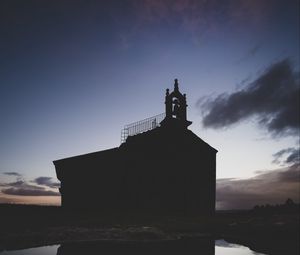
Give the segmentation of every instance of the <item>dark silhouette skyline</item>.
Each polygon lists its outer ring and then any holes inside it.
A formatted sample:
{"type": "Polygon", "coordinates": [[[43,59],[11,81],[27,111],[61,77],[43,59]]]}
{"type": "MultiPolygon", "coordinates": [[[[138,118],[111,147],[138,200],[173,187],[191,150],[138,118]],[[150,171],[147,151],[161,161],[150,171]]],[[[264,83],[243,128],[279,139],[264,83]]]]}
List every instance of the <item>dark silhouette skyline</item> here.
{"type": "Polygon", "coordinates": [[[194,134],[188,127],[192,122],[187,120],[187,108],[186,95],[180,93],[177,80],[175,78],[174,89],[171,93],[168,88],[165,97],[165,118],[159,123],[154,119],[155,124],[149,131],[147,126],[145,130],[141,128],[148,123],[138,122],[135,128],[136,132],[127,136],[126,141],[116,148],[54,161],[57,177],[61,183],[60,191],[62,198],[62,207],[68,209],[72,208],[85,209],[96,208],[102,211],[112,212],[116,211],[138,213],[176,213],[213,215],[215,211],[216,175],[216,150],[194,134]]]}

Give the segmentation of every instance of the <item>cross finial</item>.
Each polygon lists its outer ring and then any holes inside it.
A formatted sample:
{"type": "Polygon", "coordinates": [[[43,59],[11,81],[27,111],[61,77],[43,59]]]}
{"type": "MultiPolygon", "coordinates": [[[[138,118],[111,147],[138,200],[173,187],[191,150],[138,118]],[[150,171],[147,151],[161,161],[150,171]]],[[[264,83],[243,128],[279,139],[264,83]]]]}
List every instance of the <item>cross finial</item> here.
{"type": "Polygon", "coordinates": [[[174,91],[178,91],[178,79],[173,80],[175,81],[174,86],[174,91]]]}

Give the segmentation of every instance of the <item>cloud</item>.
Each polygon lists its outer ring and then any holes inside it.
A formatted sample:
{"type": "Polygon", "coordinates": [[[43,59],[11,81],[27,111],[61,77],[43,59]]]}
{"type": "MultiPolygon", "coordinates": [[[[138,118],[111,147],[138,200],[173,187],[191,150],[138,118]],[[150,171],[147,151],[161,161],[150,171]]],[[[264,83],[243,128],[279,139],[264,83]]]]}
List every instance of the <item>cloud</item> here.
{"type": "Polygon", "coordinates": [[[283,163],[288,164],[292,164],[299,163],[300,161],[299,154],[300,156],[300,148],[286,148],[288,149],[283,149],[274,154],[273,153],[274,160],[271,162],[278,164],[283,163]],[[285,156],[286,156],[284,160],[281,159],[285,156]]]}
{"type": "Polygon", "coordinates": [[[284,168],[262,172],[254,177],[247,179],[227,179],[217,180],[216,200],[217,204],[217,209],[249,209],[258,204],[276,204],[283,203],[287,198],[291,198],[295,201],[299,202],[300,180],[300,164],[292,164],[294,165],[284,168]]]}
{"type": "Polygon", "coordinates": [[[4,194],[11,195],[28,196],[59,196],[59,193],[57,192],[52,191],[43,189],[37,189],[35,185],[34,188],[11,188],[3,189],[2,192],[4,194]]]}
{"type": "Polygon", "coordinates": [[[299,118],[300,114],[299,99],[299,74],[293,70],[291,63],[287,58],[272,65],[258,78],[243,89],[238,90],[230,94],[224,93],[214,97],[203,97],[196,104],[202,108],[203,119],[202,123],[204,127],[209,128],[221,129],[229,127],[235,124],[250,118],[255,118],[259,125],[263,127],[274,136],[299,135],[299,118]]]}
{"type": "Polygon", "coordinates": [[[60,183],[58,182],[53,182],[53,178],[51,177],[46,177],[42,176],[44,177],[39,177],[33,180],[33,182],[39,185],[41,185],[46,186],[50,188],[56,188],[60,187],[60,183]]]}
{"type": "Polygon", "coordinates": [[[3,174],[11,176],[20,176],[22,175],[17,172],[4,172],[3,174]]]}
{"type": "Polygon", "coordinates": [[[299,160],[300,149],[298,148],[299,149],[294,149],[287,158],[285,162],[288,163],[299,163],[300,159],[299,160]]]}
{"type": "MultiPolygon", "coordinates": [[[[288,182],[292,183],[294,182],[298,182],[298,188],[300,188],[299,183],[300,185],[300,165],[299,163],[295,163],[289,167],[287,171],[283,172],[279,172],[278,174],[278,178],[283,182],[288,182]]],[[[298,191],[300,191],[299,189],[298,191]]]]}
{"type": "Polygon", "coordinates": [[[34,180],[34,184],[35,183],[39,185],[33,185],[28,182],[24,180],[20,180],[21,174],[17,174],[19,175],[14,175],[17,179],[16,181],[7,183],[0,183],[0,187],[4,187],[1,190],[2,194],[10,195],[27,196],[59,196],[59,192],[57,191],[57,187],[59,187],[59,183],[53,182],[51,177],[39,177],[34,180]]]}
{"type": "Polygon", "coordinates": [[[10,182],[8,183],[0,182],[0,187],[20,187],[18,186],[26,185],[26,182],[25,181],[18,178],[16,181],[10,182]]]}
{"type": "Polygon", "coordinates": [[[0,186],[7,187],[16,187],[20,186],[25,185],[24,181],[20,180],[17,181],[8,183],[0,183],[0,186]]]}

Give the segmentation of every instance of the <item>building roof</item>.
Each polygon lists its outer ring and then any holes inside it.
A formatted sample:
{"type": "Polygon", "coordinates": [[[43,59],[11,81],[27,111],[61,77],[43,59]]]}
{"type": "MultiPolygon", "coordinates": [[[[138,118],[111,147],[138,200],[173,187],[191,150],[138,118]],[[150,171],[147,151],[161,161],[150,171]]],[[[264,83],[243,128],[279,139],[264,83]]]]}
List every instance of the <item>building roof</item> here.
{"type": "Polygon", "coordinates": [[[94,152],[80,155],[64,158],[53,161],[54,165],[62,163],[69,161],[73,161],[89,159],[97,157],[101,157],[115,154],[115,152],[120,148],[116,147],[115,148],[107,149],[108,150],[98,151],[94,152]]]}

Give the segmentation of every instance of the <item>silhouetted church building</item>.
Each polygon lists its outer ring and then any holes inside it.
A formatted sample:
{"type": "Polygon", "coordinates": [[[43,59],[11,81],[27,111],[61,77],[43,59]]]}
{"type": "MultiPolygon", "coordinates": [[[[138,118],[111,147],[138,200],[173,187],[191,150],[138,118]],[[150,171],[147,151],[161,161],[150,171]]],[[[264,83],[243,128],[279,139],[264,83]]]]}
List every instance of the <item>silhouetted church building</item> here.
{"type": "Polygon", "coordinates": [[[179,92],[177,79],[176,78],[173,92],[166,91],[165,102],[165,114],[157,116],[126,126],[122,133],[122,144],[118,147],[106,150],[54,161],[57,177],[61,182],[60,192],[63,208],[98,209],[106,212],[153,213],[169,213],[204,214],[212,215],[215,210],[216,158],[217,151],[187,128],[192,123],[187,120],[187,111],[186,95],[179,92]]]}

